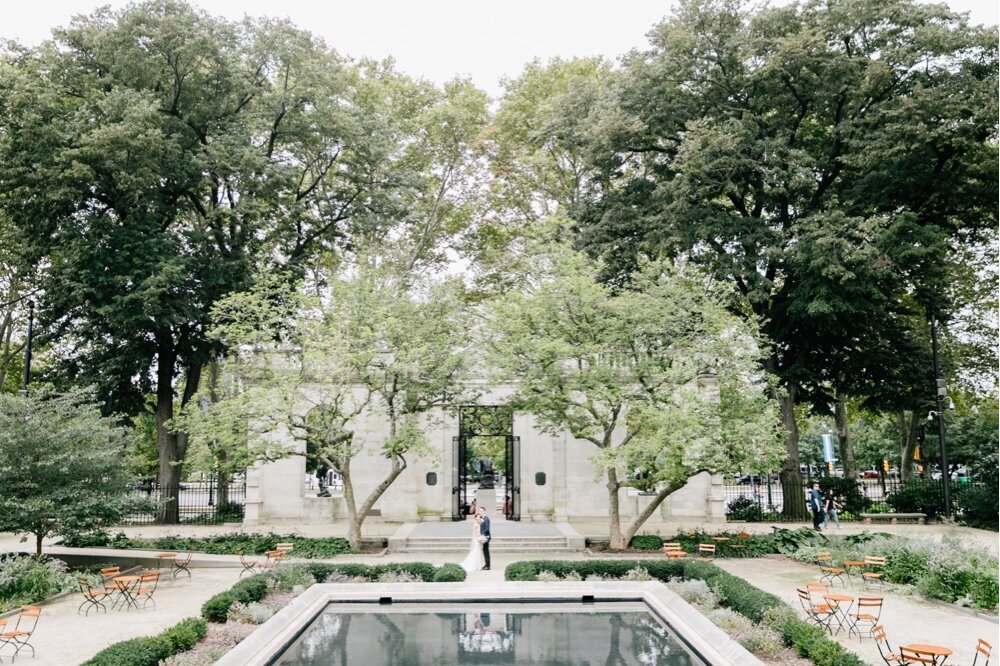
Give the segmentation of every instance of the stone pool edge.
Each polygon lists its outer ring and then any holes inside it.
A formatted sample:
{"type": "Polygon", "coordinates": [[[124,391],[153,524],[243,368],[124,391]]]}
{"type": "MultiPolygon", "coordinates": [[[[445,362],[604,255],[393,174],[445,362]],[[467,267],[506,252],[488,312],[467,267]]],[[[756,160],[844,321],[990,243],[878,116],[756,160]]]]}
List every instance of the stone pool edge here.
{"type": "Polygon", "coordinates": [[[314,584],[215,663],[218,666],[266,666],[300,634],[307,624],[331,602],[361,602],[378,603],[380,599],[391,598],[393,603],[430,602],[580,602],[583,597],[593,597],[595,601],[641,601],[672,628],[702,659],[713,666],[763,666],[760,661],[702,614],[660,582],[523,582],[442,584],[426,583],[314,584]]]}

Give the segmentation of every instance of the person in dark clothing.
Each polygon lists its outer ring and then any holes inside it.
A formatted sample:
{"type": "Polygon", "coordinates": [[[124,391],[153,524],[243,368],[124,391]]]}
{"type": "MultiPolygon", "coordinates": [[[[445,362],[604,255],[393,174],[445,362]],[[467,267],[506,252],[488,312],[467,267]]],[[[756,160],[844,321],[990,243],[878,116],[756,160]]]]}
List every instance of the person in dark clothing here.
{"type": "Polygon", "coordinates": [[[813,488],[809,496],[809,507],[813,514],[813,526],[816,531],[821,531],[821,526],[825,513],[823,508],[825,501],[823,497],[818,483],[814,483],[813,488]]]}
{"type": "Polygon", "coordinates": [[[490,570],[491,561],[489,548],[491,537],[490,520],[486,513],[486,507],[479,507],[478,514],[480,521],[479,534],[482,541],[482,548],[484,565],[483,570],[490,570]]]}

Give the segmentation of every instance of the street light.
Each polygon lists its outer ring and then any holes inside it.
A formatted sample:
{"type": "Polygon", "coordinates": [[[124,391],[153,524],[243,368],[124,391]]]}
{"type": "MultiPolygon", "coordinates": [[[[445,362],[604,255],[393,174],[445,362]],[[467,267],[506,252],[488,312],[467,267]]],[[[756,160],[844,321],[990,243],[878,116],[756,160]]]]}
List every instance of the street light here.
{"type": "MultiPolygon", "coordinates": [[[[947,389],[944,381],[941,376],[937,335],[937,324],[935,316],[931,316],[930,320],[932,339],[932,351],[936,393],[935,396],[937,409],[929,412],[927,420],[932,420],[936,415],[938,424],[940,462],[942,473],[942,483],[944,506],[944,517],[951,518],[950,485],[950,475],[946,452],[944,414],[944,400],[947,395],[947,389]]],[[[954,402],[949,398],[949,406],[954,410],[954,402]]]]}

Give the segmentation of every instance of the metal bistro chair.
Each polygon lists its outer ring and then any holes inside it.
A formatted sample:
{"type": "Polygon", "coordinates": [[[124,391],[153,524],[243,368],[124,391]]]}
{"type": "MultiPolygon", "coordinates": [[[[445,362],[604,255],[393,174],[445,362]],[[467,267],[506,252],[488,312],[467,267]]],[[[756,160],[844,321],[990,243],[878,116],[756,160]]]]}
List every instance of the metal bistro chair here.
{"type": "Polygon", "coordinates": [[[175,578],[182,571],[191,577],[191,573],[189,569],[193,554],[193,548],[188,548],[186,557],[182,559],[178,558],[174,560],[172,575],[175,578]]]}
{"type": "Polygon", "coordinates": [[[143,608],[152,603],[155,609],[155,601],[153,597],[156,590],[160,574],[159,572],[150,572],[142,574],[136,590],[134,594],[137,602],[141,597],[143,600],[143,608]]]}
{"type": "Polygon", "coordinates": [[[243,548],[237,548],[237,554],[239,555],[241,566],[242,564],[243,569],[240,574],[240,578],[247,573],[254,574],[256,570],[260,565],[260,561],[247,557],[243,548]]]}
{"type": "Polygon", "coordinates": [[[830,552],[818,552],[816,555],[816,562],[820,565],[823,575],[821,579],[829,581],[832,586],[834,579],[840,581],[841,586],[846,587],[846,583],[844,577],[846,573],[845,568],[832,566],[834,563],[830,552]]]}
{"type": "MultiPolygon", "coordinates": [[[[23,605],[17,617],[14,629],[0,632],[0,643],[13,646],[15,651],[12,659],[16,657],[23,648],[30,648],[33,658],[35,653],[34,647],[29,642],[36,627],[42,610],[41,606],[23,605]]],[[[8,623],[4,620],[4,627],[8,623]]]]}
{"type": "Polygon", "coordinates": [[[78,609],[78,613],[86,607],[85,615],[89,615],[90,609],[100,609],[106,612],[107,608],[103,604],[103,600],[108,597],[110,593],[101,588],[95,588],[85,576],[78,576],[77,579],[78,586],[83,597],[83,600],[78,609]]]}
{"type": "Polygon", "coordinates": [[[881,657],[887,666],[902,666],[904,663],[902,657],[899,653],[893,651],[890,645],[882,625],[878,625],[872,629],[872,635],[881,657]]]}
{"type": "Polygon", "coordinates": [[[686,552],[681,547],[680,543],[674,542],[664,543],[662,550],[667,559],[672,561],[686,557],[686,552]]]}
{"type": "Polygon", "coordinates": [[[849,631],[857,631],[860,640],[864,638],[862,634],[863,629],[870,637],[874,637],[873,633],[875,628],[878,624],[883,604],[883,597],[869,597],[859,596],[857,600],[857,604],[855,612],[848,614],[852,620],[852,625],[849,631]]]}
{"type": "Polygon", "coordinates": [[[886,562],[886,557],[865,556],[864,561],[865,571],[861,574],[866,590],[871,584],[878,583],[883,589],[885,586],[882,570],[886,562]],[[878,569],[878,571],[873,571],[870,569],[878,569]]]}
{"type": "Polygon", "coordinates": [[[904,646],[900,646],[900,656],[903,664],[927,664],[931,666],[937,666],[937,661],[934,656],[915,651],[904,646]]]}
{"type": "Polygon", "coordinates": [[[979,638],[976,647],[976,652],[972,666],[978,666],[978,660],[982,655],[983,659],[982,666],[988,666],[992,650],[992,645],[984,639],[979,638]]]}
{"type": "Polygon", "coordinates": [[[830,623],[834,616],[834,610],[832,606],[826,602],[818,603],[813,601],[808,590],[801,588],[797,588],[797,594],[802,608],[809,620],[826,631],[830,631],[830,623]]]}
{"type": "Polygon", "coordinates": [[[714,558],[716,554],[716,544],[703,544],[698,544],[698,549],[699,557],[695,559],[704,562],[712,562],[712,558],[714,558]]]}

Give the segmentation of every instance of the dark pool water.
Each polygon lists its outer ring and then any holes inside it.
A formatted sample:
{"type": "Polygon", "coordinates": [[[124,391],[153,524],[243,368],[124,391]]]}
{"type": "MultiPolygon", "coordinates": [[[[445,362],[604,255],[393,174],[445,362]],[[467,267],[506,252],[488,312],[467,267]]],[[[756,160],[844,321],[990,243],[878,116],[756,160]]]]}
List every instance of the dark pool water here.
{"type": "Polygon", "coordinates": [[[457,605],[413,604],[386,606],[333,604],[320,614],[274,663],[285,665],[349,665],[354,666],[459,664],[466,666],[501,664],[552,666],[599,666],[704,665],[642,603],[585,605],[577,604],[495,604],[457,605]]]}

